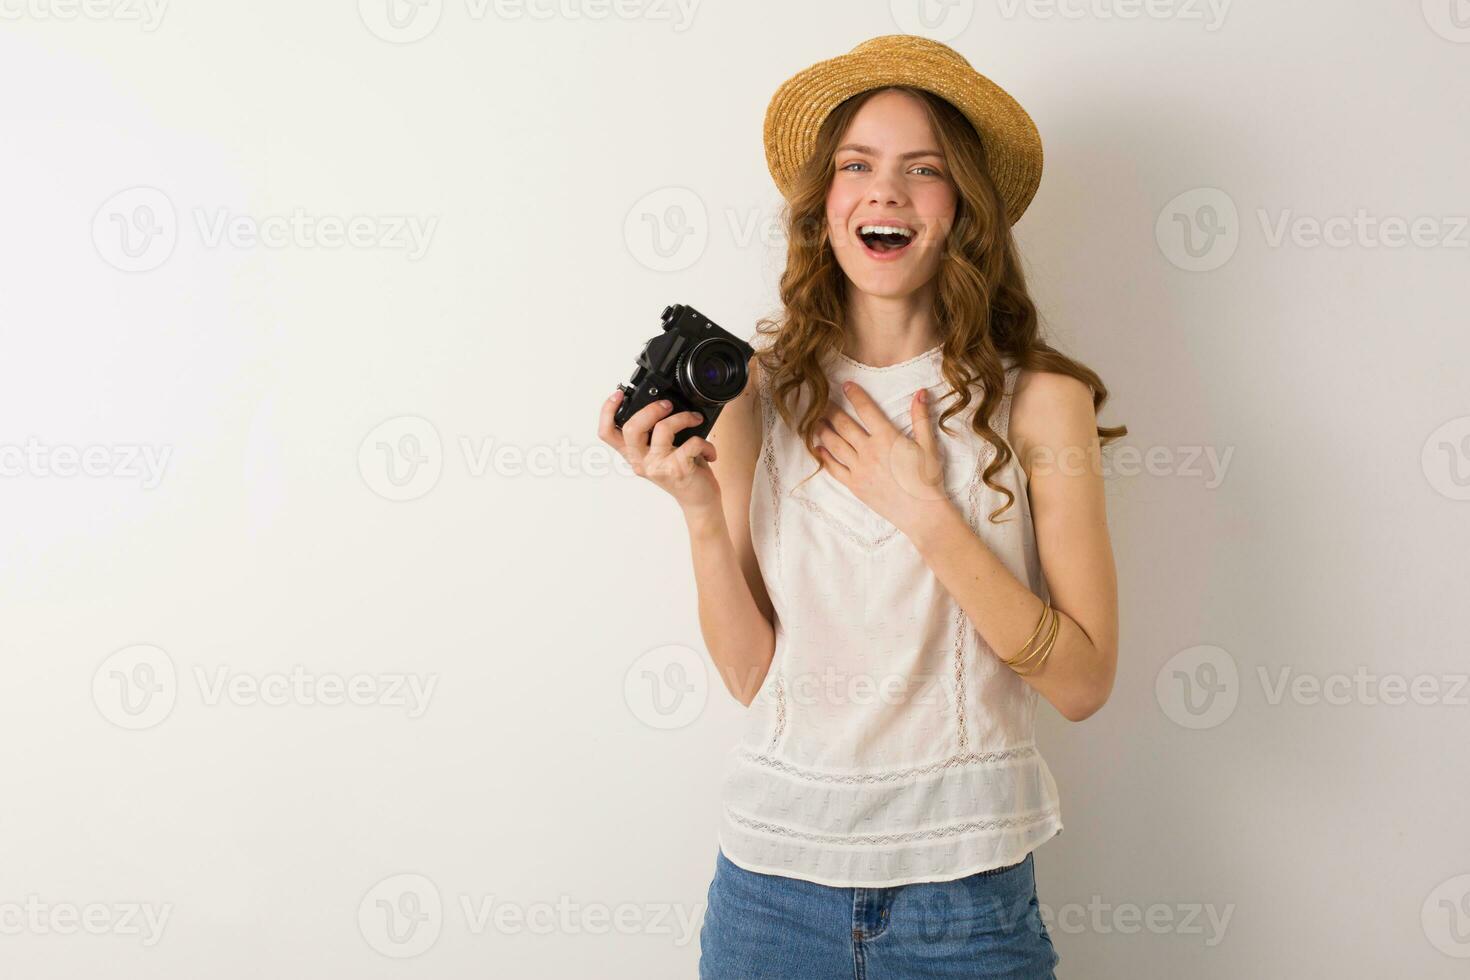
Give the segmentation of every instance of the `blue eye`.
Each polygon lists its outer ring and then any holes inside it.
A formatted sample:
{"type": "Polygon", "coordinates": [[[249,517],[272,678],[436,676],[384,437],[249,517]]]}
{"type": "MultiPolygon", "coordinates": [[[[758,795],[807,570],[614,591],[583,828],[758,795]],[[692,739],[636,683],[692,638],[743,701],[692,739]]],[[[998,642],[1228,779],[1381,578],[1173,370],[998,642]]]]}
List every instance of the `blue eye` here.
{"type": "MultiPolygon", "coordinates": [[[[838,171],[845,171],[854,166],[866,166],[860,161],[852,161],[840,167],[838,171]]],[[[934,176],[942,176],[936,169],[928,165],[919,165],[913,169],[928,170],[934,176]]]]}

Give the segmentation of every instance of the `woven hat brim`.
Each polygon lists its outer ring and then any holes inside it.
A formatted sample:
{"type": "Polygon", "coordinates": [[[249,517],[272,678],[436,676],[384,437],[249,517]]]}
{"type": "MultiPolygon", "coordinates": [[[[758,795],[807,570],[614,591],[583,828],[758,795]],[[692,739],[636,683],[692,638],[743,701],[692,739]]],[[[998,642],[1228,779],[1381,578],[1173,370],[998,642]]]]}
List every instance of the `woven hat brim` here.
{"type": "Polygon", "coordinates": [[[818,62],[787,79],[777,90],[769,104],[763,125],[766,160],[773,178],[783,196],[789,198],[801,167],[812,153],[821,124],[835,107],[858,93],[890,85],[908,85],[937,94],[952,103],[974,126],[986,148],[991,177],[1005,208],[1008,222],[1013,225],[1027,209],[1039,186],[1043,160],[1041,137],[1031,117],[1010,94],[968,65],[919,47],[892,51],[858,50],[818,62]]]}

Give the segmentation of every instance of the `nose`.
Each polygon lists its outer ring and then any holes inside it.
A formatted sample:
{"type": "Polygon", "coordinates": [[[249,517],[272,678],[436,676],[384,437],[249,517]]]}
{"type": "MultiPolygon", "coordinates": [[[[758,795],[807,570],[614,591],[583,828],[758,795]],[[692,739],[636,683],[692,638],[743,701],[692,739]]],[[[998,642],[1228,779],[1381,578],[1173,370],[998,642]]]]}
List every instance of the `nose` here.
{"type": "Polygon", "coordinates": [[[869,203],[881,207],[900,205],[903,201],[904,196],[900,182],[887,169],[876,171],[868,189],[869,203]]]}

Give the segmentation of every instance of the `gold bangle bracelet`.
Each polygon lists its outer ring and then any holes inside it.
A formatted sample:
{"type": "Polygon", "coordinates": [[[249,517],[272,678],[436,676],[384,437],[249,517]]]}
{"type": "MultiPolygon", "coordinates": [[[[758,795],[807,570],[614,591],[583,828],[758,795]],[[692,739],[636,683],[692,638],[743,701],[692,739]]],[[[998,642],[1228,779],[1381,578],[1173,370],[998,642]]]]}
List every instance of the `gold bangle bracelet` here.
{"type": "Polygon", "coordinates": [[[1043,626],[1046,622],[1050,605],[1049,600],[1045,602],[1036,627],[1015,656],[1008,660],[1004,658],[999,658],[1008,665],[1016,663],[1021,653],[1024,653],[1026,650],[1042,631],[1043,626]]]}
{"type": "MultiPolygon", "coordinates": [[[[1046,645],[1044,639],[1037,647],[1024,657],[1019,657],[1006,664],[1014,669],[1026,664],[1042,653],[1046,645]]],[[[1049,617],[1044,635],[1049,635],[1052,631],[1054,622],[1056,618],[1056,611],[1048,605],[1046,612],[1049,617]]]]}
{"type": "Polygon", "coordinates": [[[1028,676],[1033,674],[1040,670],[1045,661],[1050,656],[1051,648],[1048,648],[1047,653],[1040,658],[1036,663],[1026,670],[1016,671],[1016,673],[1022,676],[1028,676]]]}
{"type": "Polygon", "coordinates": [[[1039,670],[1052,651],[1059,631],[1060,620],[1059,616],[1054,615],[1053,627],[1044,646],[1045,651],[1036,662],[1025,670],[1017,672],[1025,675],[1032,674],[1039,670]]]}
{"type": "MultiPolygon", "coordinates": [[[[1030,645],[1030,641],[1026,641],[1026,645],[1021,648],[1025,658],[1018,654],[1003,663],[1008,667],[1015,667],[1019,664],[1025,663],[1041,651],[1041,644],[1036,645],[1036,649],[1026,654],[1026,647],[1030,645]]],[[[1041,613],[1041,623],[1039,627],[1043,637],[1052,623],[1048,618],[1057,614],[1049,602],[1041,613]]]]}

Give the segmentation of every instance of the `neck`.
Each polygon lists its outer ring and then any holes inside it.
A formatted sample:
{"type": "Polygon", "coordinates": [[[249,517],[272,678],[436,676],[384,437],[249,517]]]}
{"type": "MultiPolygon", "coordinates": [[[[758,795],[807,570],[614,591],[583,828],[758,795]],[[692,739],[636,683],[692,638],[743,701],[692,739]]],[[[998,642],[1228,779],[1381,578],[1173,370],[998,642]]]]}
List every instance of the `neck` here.
{"type": "Polygon", "coordinates": [[[905,296],[878,296],[850,287],[847,306],[847,331],[843,352],[860,362],[878,367],[899,363],[929,351],[943,342],[935,323],[932,298],[933,280],[923,288],[905,296]]]}

